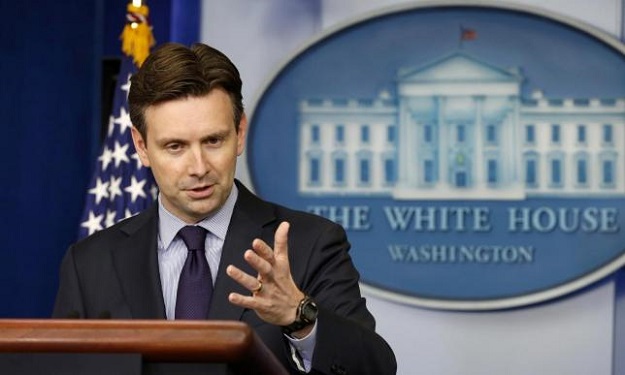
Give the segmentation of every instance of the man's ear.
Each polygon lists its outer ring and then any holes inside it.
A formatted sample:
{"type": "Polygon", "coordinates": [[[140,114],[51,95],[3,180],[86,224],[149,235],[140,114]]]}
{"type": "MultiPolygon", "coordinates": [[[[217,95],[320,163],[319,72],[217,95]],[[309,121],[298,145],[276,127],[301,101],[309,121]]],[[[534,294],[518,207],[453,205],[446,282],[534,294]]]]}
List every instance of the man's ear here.
{"type": "Polygon", "coordinates": [[[149,159],[147,153],[147,144],[143,137],[133,125],[131,128],[131,133],[135,149],[142,163],[146,167],[150,167],[149,159]]]}
{"type": "Polygon", "coordinates": [[[241,118],[238,129],[237,136],[237,155],[240,156],[243,152],[245,147],[245,143],[248,127],[247,119],[245,113],[244,113],[241,118]]]}

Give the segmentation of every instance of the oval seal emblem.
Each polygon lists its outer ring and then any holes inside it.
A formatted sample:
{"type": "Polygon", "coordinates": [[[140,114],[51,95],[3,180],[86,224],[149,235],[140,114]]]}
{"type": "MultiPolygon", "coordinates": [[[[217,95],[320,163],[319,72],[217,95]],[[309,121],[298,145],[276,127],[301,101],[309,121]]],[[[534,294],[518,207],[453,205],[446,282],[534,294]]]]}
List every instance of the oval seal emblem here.
{"type": "Polygon", "coordinates": [[[575,291],[610,274],[625,263],[625,238],[621,208],[625,207],[625,48],[616,40],[571,19],[517,7],[465,3],[396,8],[337,27],[306,45],[273,76],[252,113],[247,157],[255,192],[269,200],[321,215],[343,225],[352,243],[351,255],[361,274],[363,289],[392,300],[431,308],[473,310],[509,308],[540,302],[575,291]]]}

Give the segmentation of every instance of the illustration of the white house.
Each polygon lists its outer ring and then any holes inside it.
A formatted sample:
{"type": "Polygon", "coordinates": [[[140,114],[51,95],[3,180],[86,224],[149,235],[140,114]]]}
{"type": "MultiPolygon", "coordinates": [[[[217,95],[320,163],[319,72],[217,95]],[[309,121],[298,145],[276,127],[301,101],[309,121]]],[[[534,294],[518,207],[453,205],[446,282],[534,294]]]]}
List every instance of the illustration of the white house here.
{"type": "Polygon", "coordinates": [[[395,199],[522,199],[539,196],[625,196],[625,98],[548,98],[538,91],[528,98],[520,94],[524,78],[519,68],[504,69],[491,65],[459,51],[420,67],[399,70],[397,76],[395,95],[386,91],[371,99],[309,99],[301,101],[299,107],[299,192],[306,195],[389,196],[395,199]]]}

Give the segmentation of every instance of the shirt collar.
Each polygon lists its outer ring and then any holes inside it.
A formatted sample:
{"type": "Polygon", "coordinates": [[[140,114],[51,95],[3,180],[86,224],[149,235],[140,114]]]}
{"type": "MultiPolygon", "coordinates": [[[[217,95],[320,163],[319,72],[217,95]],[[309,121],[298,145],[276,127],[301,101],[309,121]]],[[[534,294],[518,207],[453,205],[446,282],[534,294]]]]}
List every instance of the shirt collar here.
{"type": "MultiPolygon", "coordinates": [[[[201,221],[195,224],[202,227],[223,241],[224,241],[238,195],[238,190],[235,183],[233,185],[230,194],[223,205],[217,210],[201,221]]],[[[158,197],[159,221],[159,235],[164,249],[167,249],[181,228],[189,224],[180,219],[170,212],[163,206],[160,193],[158,197]]]]}

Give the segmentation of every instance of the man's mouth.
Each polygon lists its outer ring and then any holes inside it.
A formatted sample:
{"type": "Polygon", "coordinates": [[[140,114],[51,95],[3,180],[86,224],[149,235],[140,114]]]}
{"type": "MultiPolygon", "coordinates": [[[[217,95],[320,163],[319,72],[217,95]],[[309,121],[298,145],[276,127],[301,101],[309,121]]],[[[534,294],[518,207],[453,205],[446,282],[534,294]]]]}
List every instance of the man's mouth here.
{"type": "Polygon", "coordinates": [[[186,189],[186,190],[191,197],[196,199],[205,198],[211,195],[213,190],[213,185],[203,185],[201,186],[193,187],[186,189]]]}

